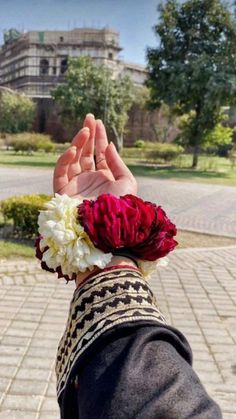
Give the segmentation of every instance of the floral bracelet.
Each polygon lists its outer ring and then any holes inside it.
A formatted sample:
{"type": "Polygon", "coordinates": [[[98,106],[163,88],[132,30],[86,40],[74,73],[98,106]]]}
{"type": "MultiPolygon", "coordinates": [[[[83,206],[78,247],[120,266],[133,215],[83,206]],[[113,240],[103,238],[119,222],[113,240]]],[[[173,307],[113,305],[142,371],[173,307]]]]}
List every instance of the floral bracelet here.
{"type": "Polygon", "coordinates": [[[112,256],[120,250],[129,254],[135,259],[144,276],[148,276],[155,269],[157,264],[166,264],[165,257],[178,244],[174,238],[176,234],[176,227],[169,219],[162,208],[153,203],[145,201],[138,197],[131,195],[119,197],[109,194],[100,195],[96,200],[87,200],[73,199],[66,195],[55,194],[38,216],[39,236],[36,242],[36,257],[40,259],[42,268],[48,271],[57,273],[59,277],[63,277],[67,280],[74,280],[79,272],[92,271],[95,267],[104,269],[111,260],[112,256]]]}

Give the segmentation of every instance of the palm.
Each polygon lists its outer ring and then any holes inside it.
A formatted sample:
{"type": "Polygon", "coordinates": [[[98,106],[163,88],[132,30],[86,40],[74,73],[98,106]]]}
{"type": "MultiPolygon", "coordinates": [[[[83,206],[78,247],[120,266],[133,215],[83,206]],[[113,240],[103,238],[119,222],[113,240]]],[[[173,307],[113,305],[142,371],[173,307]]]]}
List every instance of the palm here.
{"type": "Polygon", "coordinates": [[[72,141],[72,145],[59,159],[55,168],[54,175],[54,192],[63,193],[75,198],[79,197],[81,198],[86,197],[93,198],[103,193],[110,193],[118,196],[123,195],[128,193],[135,194],[137,189],[136,182],[133,176],[119,156],[113,144],[108,145],[105,128],[101,121],[95,121],[94,116],[88,115],[85,120],[84,127],[72,141]],[[94,161],[94,142],[96,146],[96,165],[94,161]]]}

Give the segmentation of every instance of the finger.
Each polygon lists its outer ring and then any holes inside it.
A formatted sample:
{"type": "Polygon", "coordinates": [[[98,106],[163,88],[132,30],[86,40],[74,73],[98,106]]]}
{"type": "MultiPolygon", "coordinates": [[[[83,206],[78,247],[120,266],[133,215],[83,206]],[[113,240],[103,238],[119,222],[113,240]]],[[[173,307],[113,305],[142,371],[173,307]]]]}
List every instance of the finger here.
{"type": "MultiPolygon", "coordinates": [[[[79,148],[83,149],[82,148],[84,145],[84,134],[87,130],[89,133],[89,128],[87,127],[83,127],[74,137],[72,140],[72,146],[77,146],[75,147],[79,148]]],[[[87,137],[86,140],[87,142],[87,137]]]]}
{"type": "Polygon", "coordinates": [[[68,172],[70,163],[72,162],[76,154],[76,147],[73,147],[73,146],[68,149],[65,152],[58,160],[55,167],[53,177],[53,187],[54,193],[58,193],[67,185],[69,181],[68,176],[68,172]]]}
{"type": "Polygon", "coordinates": [[[88,127],[90,131],[90,135],[88,140],[83,148],[81,155],[80,162],[81,169],[82,171],[95,170],[94,155],[94,148],[95,134],[95,130],[96,124],[94,116],[91,114],[87,114],[84,123],[84,127],[88,127]]]}
{"type": "Polygon", "coordinates": [[[90,132],[88,127],[85,127],[79,131],[74,138],[73,137],[72,143],[76,148],[76,153],[73,160],[70,164],[69,167],[68,172],[68,176],[69,180],[80,173],[81,173],[80,159],[83,151],[83,148],[87,142],[90,136],[90,132]]]}
{"type": "Polygon", "coordinates": [[[106,161],[116,181],[120,179],[125,178],[129,180],[134,181],[136,182],[132,174],[119,155],[113,143],[110,143],[107,147],[105,153],[106,161]]]}
{"type": "Polygon", "coordinates": [[[97,169],[108,169],[107,163],[105,157],[105,151],[108,145],[108,143],[106,131],[105,127],[102,121],[100,120],[96,120],[95,144],[96,152],[96,165],[97,169]]]}

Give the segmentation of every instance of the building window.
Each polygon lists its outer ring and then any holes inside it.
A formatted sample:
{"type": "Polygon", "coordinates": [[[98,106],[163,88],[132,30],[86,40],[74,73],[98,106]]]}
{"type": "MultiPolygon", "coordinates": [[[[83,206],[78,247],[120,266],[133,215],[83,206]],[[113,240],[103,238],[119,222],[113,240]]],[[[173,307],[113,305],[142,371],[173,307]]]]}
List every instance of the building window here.
{"type": "Polygon", "coordinates": [[[58,67],[54,66],[53,65],[52,70],[53,75],[56,75],[57,73],[57,68],[58,67]]]}
{"type": "Polygon", "coordinates": [[[110,51],[108,54],[108,58],[109,60],[113,60],[113,55],[110,51]]]}
{"type": "Polygon", "coordinates": [[[64,41],[64,37],[62,36],[60,36],[60,42],[63,42],[64,41]]]}
{"type": "Polygon", "coordinates": [[[49,61],[46,59],[41,59],[40,62],[40,75],[45,75],[49,74],[49,61]]]}
{"type": "Polygon", "coordinates": [[[63,74],[66,72],[68,64],[68,61],[66,57],[65,59],[63,59],[61,60],[60,73],[63,74]]]}

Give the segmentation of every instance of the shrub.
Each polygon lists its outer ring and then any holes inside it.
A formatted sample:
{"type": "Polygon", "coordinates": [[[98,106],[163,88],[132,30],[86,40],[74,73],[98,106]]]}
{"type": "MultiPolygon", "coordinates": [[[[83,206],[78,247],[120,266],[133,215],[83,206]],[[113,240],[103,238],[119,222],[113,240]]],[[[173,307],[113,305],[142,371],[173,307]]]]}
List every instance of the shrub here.
{"type": "Polygon", "coordinates": [[[146,158],[151,161],[154,161],[163,160],[167,162],[173,160],[179,156],[184,151],[183,147],[180,146],[175,144],[170,144],[156,143],[154,148],[152,149],[148,149],[146,152],[146,158]]]}
{"type": "Polygon", "coordinates": [[[14,232],[18,234],[21,238],[33,238],[37,235],[38,227],[37,221],[38,217],[39,210],[43,208],[44,203],[48,201],[51,197],[47,195],[42,194],[38,195],[31,195],[17,196],[9,198],[1,202],[1,207],[0,207],[5,223],[13,220],[14,228],[14,232]]]}
{"type": "Polygon", "coordinates": [[[121,154],[123,158],[128,158],[141,159],[145,158],[145,149],[143,148],[128,147],[124,147],[122,150],[121,154]]]}
{"type": "Polygon", "coordinates": [[[137,159],[142,159],[153,162],[159,161],[163,161],[163,160],[168,162],[178,157],[184,151],[183,147],[175,144],[171,144],[152,142],[145,142],[145,146],[142,148],[134,148],[136,147],[124,148],[122,151],[122,157],[137,159]]]}
{"type": "Polygon", "coordinates": [[[134,147],[137,148],[144,148],[145,146],[145,141],[141,139],[137,140],[136,140],[134,144],[134,147]]]}
{"type": "Polygon", "coordinates": [[[50,136],[44,134],[30,133],[24,133],[20,134],[17,134],[13,135],[7,139],[7,145],[12,147],[16,152],[20,151],[22,152],[31,153],[37,151],[51,152],[55,150],[55,145],[51,140],[50,136]]]}

